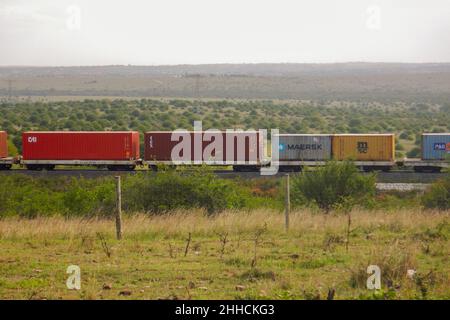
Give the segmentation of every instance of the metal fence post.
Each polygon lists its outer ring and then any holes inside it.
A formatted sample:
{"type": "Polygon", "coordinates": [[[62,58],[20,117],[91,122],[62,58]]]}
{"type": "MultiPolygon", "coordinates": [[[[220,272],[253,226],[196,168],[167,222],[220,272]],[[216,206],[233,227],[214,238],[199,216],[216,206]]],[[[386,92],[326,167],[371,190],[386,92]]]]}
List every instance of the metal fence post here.
{"type": "Polygon", "coordinates": [[[122,237],[122,204],[121,183],[121,179],[120,175],[115,177],[116,181],[116,236],[119,241],[122,237]]]}

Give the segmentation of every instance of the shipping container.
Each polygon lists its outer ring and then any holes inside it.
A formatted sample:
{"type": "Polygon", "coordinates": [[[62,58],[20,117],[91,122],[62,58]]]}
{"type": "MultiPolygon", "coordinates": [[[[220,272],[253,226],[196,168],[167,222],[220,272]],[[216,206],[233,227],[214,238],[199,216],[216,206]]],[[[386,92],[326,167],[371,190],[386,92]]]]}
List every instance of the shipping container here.
{"type": "Polygon", "coordinates": [[[335,134],[332,138],[332,153],[333,159],[338,160],[371,161],[395,161],[395,134],[335,134]]]}
{"type": "Polygon", "coordinates": [[[126,161],[139,159],[139,133],[134,131],[122,132],[80,132],[57,131],[53,132],[25,132],[22,134],[23,152],[23,160],[105,160],[126,161]]]}
{"type": "Polygon", "coordinates": [[[262,151],[261,146],[262,140],[258,131],[238,131],[234,132],[208,131],[195,132],[191,131],[152,131],[145,133],[145,144],[144,148],[145,152],[144,160],[154,162],[197,164],[203,163],[216,164],[259,164],[262,151]]]}
{"type": "Polygon", "coordinates": [[[331,159],[331,135],[321,134],[279,134],[279,161],[323,161],[331,159]]]}
{"type": "Polygon", "coordinates": [[[8,157],[8,148],[7,137],[7,133],[4,131],[0,131],[0,158],[4,158],[8,157]]]}
{"type": "Polygon", "coordinates": [[[447,159],[450,160],[450,133],[423,133],[422,136],[422,160],[443,160],[447,159]]]}

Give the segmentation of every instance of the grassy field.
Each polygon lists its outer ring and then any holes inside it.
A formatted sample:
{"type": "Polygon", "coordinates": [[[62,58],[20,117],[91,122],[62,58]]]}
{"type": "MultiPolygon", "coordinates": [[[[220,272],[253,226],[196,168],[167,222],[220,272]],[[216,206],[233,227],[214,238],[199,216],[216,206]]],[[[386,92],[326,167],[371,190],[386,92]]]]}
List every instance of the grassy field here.
{"type": "Polygon", "coordinates": [[[289,233],[284,232],[284,216],[276,211],[228,212],[208,218],[200,211],[191,210],[163,216],[134,215],[124,217],[124,240],[115,240],[114,221],[102,219],[60,218],[39,218],[28,220],[9,218],[0,220],[0,299],[215,299],[326,299],[329,292],[335,290],[334,299],[450,299],[449,262],[450,212],[435,212],[416,210],[408,210],[393,212],[353,211],[351,217],[350,235],[347,242],[348,219],[346,215],[333,214],[328,216],[307,211],[298,211],[291,215],[289,233]],[[367,267],[374,264],[381,268],[382,288],[377,294],[366,289],[367,267]],[[66,289],[67,267],[74,264],[81,268],[81,291],[66,289]],[[409,268],[418,271],[413,278],[407,278],[409,268]]]}

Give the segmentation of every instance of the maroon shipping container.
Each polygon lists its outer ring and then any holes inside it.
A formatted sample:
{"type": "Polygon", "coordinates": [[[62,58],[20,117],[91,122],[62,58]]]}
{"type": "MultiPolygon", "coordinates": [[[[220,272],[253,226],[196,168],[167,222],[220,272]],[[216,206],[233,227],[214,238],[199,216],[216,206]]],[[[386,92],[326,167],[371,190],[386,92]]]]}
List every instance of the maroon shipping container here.
{"type": "Polygon", "coordinates": [[[200,132],[184,131],[153,131],[145,133],[145,155],[144,157],[146,161],[162,162],[173,162],[177,161],[186,162],[228,164],[259,164],[262,151],[261,145],[262,140],[258,131],[227,132],[215,131],[204,131],[200,132]]]}
{"type": "Polygon", "coordinates": [[[139,159],[139,133],[134,131],[122,132],[76,132],[57,131],[53,132],[25,132],[22,134],[23,152],[23,160],[103,160],[126,161],[139,159]]]}
{"type": "Polygon", "coordinates": [[[7,137],[7,133],[4,131],[0,131],[0,158],[4,158],[8,157],[8,150],[7,137]]]}

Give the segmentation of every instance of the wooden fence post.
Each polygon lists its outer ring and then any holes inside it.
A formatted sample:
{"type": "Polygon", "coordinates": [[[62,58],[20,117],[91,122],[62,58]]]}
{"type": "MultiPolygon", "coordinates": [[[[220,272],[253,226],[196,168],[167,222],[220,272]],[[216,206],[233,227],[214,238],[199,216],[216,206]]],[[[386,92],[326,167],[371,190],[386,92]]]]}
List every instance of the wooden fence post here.
{"type": "Polygon", "coordinates": [[[285,230],[288,231],[289,227],[289,223],[290,205],[290,183],[289,174],[286,174],[286,181],[285,200],[285,230]]]}
{"type": "Polygon", "coordinates": [[[120,175],[115,177],[116,181],[116,236],[118,240],[121,240],[122,236],[122,204],[121,183],[121,179],[120,175]]]}

